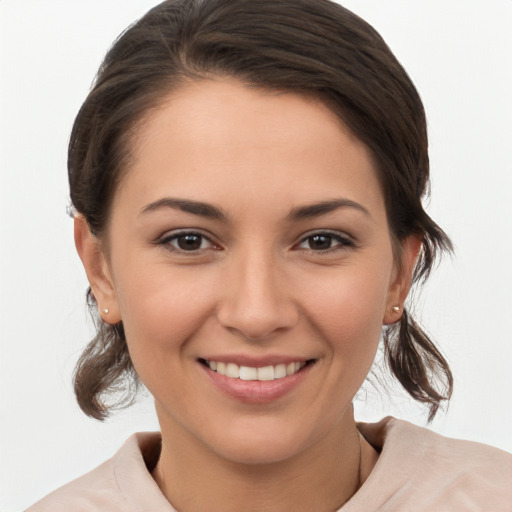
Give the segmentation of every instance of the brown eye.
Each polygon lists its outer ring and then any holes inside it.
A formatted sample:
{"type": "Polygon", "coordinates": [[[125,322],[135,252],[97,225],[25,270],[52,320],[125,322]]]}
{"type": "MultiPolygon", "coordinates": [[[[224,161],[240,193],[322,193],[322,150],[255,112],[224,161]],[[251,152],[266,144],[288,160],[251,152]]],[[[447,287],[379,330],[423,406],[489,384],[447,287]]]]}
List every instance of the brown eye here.
{"type": "Polygon", "coordinates": [[[349,239],[338,234],[326,232],[312,234],[304,238],[299,245],[299,248],[313,251],[322,252],[349,247],[353,247],[354,245],[349,239]]]}
{"type": "Polygon", "coordinates": [[[195,252],[206,249],[209,249],[213,247],[212,243],[207,237],[200,233],[194,232],[181,232],[164,238],[160,243],[175,251],[186,252],[195,252]]]}
{"type": "Polygon", "coordinates": [[[178,247],[182,250],[189,251],[193,251],[201,249],[203,241],[203,236],[196,234],[185,234],[187,235],[180,236],[176,238],[176,242],[178,247]]]}
{"type": "Polygon", "coordinates": [[[308,244],[310,249],[315,250],[326,250],[332,247],[333,238],[329,235],[315,235],[308,238],[308,244]]]}

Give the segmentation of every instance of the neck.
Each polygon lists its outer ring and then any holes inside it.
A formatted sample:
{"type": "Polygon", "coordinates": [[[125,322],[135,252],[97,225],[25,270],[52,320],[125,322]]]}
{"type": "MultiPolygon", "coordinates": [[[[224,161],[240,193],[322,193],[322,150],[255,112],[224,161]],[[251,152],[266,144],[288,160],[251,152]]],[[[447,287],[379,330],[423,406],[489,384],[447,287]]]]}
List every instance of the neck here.
{"type": "Polygon", "coordinates": [[[304,451],[286,460],[264,464],[245,464],[228,460],[211,450],[175,424],[162,423],[162,453],[153,474],[155,480],[166,497],[179,512],[205,512],[213,509],[225,512],[238,511],[257,512],[268,511],[277,512],[293,510],[297,512],[308,511],[334,511],[341,507],[357,490],[369,472],[366,462],[368,452],[366,443],[362,443],[350,409],[334,431],[304,451]]]}

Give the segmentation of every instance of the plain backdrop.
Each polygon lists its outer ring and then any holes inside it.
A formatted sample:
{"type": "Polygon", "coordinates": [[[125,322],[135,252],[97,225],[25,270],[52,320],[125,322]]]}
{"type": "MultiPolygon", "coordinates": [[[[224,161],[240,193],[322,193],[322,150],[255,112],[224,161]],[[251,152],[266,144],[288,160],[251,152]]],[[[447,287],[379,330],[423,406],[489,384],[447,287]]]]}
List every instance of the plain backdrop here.
{"type": "MultiPolygon", "coordinates": [[[[66,146],[73,119],[86,95],[104,53],[120,31],[155,4],[154,0],[0,0],[1,36],[0,309],[0,511],[21,510],[51,490],[90,469],[112,455],[133,431],[158,429],[150,397],[143,397],[137,405],[102,424],[83,416],[75,402],[71,385],[72,367],[92,332],[84,304],[86,280],[72,242],[72,221],[67,215],[66,146]]],[[[423,97],[428,116],[431,147],[432,195],[428,210],[455,241],[456,257],[444,261],[421,296],[423,322],[445,352],[455,374],[455,391],[449,413],[440,415],[431,428],[447,435],[481,441],[512,451],[512,337],[510,331],[512,303],[512,66],[512,0],[347,0],[344,4],[376,26],[410,74],[423,97]]],[[[366,385],[355,404],[358,419],[373,420],[389,413],[425,425],[425,415],[396,390],[386,394],[366,385]]]]}

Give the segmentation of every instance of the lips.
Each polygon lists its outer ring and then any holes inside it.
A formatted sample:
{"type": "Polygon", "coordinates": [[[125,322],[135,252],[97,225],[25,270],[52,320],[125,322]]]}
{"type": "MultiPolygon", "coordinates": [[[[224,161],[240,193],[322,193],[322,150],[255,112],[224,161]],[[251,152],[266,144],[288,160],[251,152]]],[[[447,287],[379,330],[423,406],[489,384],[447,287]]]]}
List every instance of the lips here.
{"type": "Polygon", "coordinates": [[[246,403],[266,403],[277,399],[291,392],[307,375],[315,360],[309,360],[280,362],[274,364],[263,363],[250,365],[252,361],[243,361],[244,364],[238,364],[232,361],[208,359],[199,359],[206,373],[219,389],[231,397],[246,403]]]}

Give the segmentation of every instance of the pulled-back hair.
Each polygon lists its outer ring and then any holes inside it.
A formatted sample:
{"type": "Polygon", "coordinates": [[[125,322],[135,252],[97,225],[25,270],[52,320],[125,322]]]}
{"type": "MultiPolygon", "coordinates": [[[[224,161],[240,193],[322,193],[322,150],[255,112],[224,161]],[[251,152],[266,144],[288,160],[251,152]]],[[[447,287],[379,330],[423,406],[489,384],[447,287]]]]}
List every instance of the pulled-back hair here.
{"type": "MultiPolygon", "coordinates": [[[[71,201],[77,212],[84,216],[92,233],[101,239],[108,223],[113,196],[130,159],[130,144],[147,115],[167,98],[172,91],[188,82],[226,76],[266,89],[292,92],[317,97],[327,105],[371,151],[383,190],[396,261],[400,264],[400,241],[413,234],[423,242],[413,279],[417,284],[427,278],[440,251],[452,249],[449,239],[425,212],[421,201],[427,191],[429,175],[428,142],[424,109],[417,91],[407,74],[378,33],[366,22],[342,6],[327,0],[168,0],[152,9],[118,38],[106,56],[94,84],[75,121],[69,146],[68,165],[71,201]]],[[[102,322],[97,316],[95,298],[88,290],[89,305],[96,318],[97,334],[82,354],[75,371],[75,390],[79,405],[86,414],[99,419],[105,418],[111,406],[129,403],[138,380],[128,352],[122,323],[113,326],[102,322]],[[123,395],[111,394],[120,390],[128,391],[123,395]]],[[[406,310],[400,320],[384,333],[384,348],[389,368],[411,396],[429,407],[429,419],[433,418],[443,400],[449,399],[452,389],[452,376],[446,360],[406,310]]]]}

